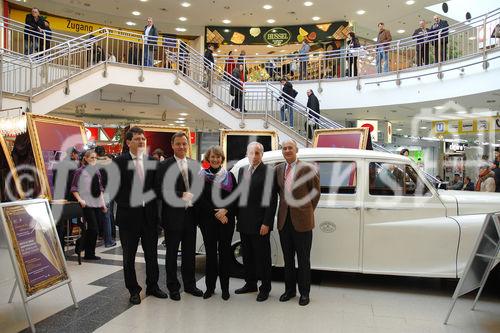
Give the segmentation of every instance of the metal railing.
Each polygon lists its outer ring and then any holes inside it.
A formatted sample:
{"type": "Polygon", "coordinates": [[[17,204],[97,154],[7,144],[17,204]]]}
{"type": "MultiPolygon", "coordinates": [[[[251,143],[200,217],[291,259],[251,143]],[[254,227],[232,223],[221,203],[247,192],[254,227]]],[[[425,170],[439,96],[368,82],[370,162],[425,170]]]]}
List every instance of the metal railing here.
{"type": "Polygon", "coordinates": [[[500,8],[467,21],[454,24],[444,29],[431,31],[425,35],[413,36],[393,41],[383,47],[376,44],[367,45],[351,49],[343,48],[331,51],[311,52],[305,55],[296,53],[288,54],[273,53],[265,55],[252,55],[238,56],[216,55],[216,65],[223,69],[231,68],[238,63],[243,63],[249,80],[253,82],[268,81],[274,81],[284,78],[291,80],[330,80],[361,76],[365,77],[374,76],[384,72],[395,73],[411,70],[416,67],[438,65],[444,62],[467,58],[485,52],[489,49],[500,46],[500,39],[494,36],[495,26],[500,23],[500,8]],[[382,55],[387,57],[387,70],[384,69],[384,61],[377,61],[382,55]]]}

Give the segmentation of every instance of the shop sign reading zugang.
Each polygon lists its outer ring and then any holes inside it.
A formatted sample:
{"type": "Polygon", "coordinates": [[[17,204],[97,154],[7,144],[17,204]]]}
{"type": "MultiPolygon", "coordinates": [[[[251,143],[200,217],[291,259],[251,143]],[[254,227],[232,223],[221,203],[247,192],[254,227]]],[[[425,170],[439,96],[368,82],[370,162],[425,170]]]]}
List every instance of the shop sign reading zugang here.
{"type": "Polygon", "coordinates": [[[287,44],[290,40],[291,36],[291,33],[287,30],[283,28],[272,28],[265,33],[263,37],[265,42],[270,45],[275,46],[279,46],[287,44]]]}

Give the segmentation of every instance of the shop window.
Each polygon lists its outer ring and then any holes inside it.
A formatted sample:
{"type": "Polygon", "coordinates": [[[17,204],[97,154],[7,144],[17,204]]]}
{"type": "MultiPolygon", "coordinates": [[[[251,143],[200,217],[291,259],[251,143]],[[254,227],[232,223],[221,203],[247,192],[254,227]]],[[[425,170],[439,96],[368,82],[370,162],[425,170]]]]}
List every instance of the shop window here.
{"type": "Polygon", "coordinates": [[[321,193],[330,194],[355,194],[357,185],[356,179],[357,175],[356,163],[351,161],[330,161],[328,162],[317,162],[315,163],[319,170],[321,190],[321,193]]]}
{"type": "Polygon", "coordinates": [[[369,191],[370,195],[387,196],[424,196],[431,195],[430,191],[416,171],[409,165],[401,164],[383,163],[371,162],[369,165],[369,191]]]}

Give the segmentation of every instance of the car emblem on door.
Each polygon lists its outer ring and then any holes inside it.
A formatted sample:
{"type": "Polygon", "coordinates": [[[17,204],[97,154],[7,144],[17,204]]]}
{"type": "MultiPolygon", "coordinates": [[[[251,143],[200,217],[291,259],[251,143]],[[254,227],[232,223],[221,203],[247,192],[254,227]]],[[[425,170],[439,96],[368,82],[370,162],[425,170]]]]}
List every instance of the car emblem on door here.
{"type": "Polygon", "coordinates": [[[333,233],[336,229],[336,225],[332,222],[331,222],[325,221],[327,222],[322,222],[320,225],[320,230],[325,233],[333,233]]]}

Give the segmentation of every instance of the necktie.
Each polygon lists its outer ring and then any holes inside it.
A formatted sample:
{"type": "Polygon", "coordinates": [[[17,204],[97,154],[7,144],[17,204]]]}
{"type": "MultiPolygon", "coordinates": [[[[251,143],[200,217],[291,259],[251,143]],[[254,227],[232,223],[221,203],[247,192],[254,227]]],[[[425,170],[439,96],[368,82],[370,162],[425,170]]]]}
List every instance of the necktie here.
{"type": "Polygon", "coordinates": [[[289,192],[291,192],[291,187],[292,179],[291,172],[292,168],[291,164],[287,164],[287,166],[285,172],[285,177],[284,175],[285,181],[285,190],[289,192]]]}
{"type": "Polygon", "coordinates": [[[186,162],[185,160],[180,160],[181,168],[180,167],[181,174],[183,178],[186,189],[187,192],[189,189],[189,183],[188,172],[186,162]]]}
{"type": "Polygon", "coordinates": [[[136,171],[140,181],[141,185],[145,184],[144,183],[144,171],[143,162],[142,158],[137,157],[135,158],[136,162],[135,167],[136,165],[136,171]]]}

